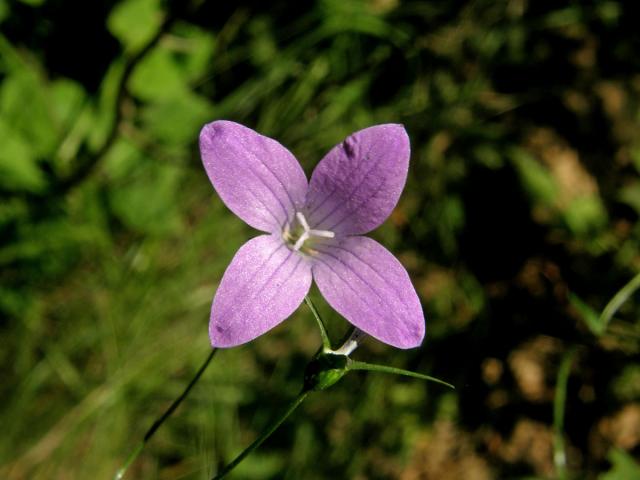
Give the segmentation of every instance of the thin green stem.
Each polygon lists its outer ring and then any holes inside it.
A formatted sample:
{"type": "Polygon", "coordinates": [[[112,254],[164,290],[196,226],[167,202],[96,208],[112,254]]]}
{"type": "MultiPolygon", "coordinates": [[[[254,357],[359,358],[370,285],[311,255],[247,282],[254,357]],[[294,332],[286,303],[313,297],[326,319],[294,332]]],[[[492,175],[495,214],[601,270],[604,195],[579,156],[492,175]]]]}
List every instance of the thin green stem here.
{"type": "Polygon", "coordinates": [[[565,446],[563,436],[565,411],[568,381],[571,367],[576,353],[576,348],[574,347],[565,354],[560,365],[557,376],[553,410],[554,416],[553,427],[554,425],[554,462],[556,469],[558,479],[563,480],[567,479],[565,446]]]}
{"type": "Polygon", "coordinates": [[[410,371],[389,366],[365,363],[366,362],[352,361],[348,365],[348,370],[361,370],[382,372],[411,377],[440,384],[450,388],[455,389],[453,385],[437,378],[422,374],[410,371]]]}
{"type": "Polygon", "coordinates": [[[223,478],[266,440],[270,436],[274,433],[274,432],[297,408],[305,399],[309,395],[310,391],[302,391],[294,400],[283,414],[271,424],[269,426],[266,430],[261,433],[259,437],[244,450],[230,463],[225,466],[212,480],[219,480],[223,478]]]}
{"type": "Polygon", "coordinates": [[[308,295],[305,297],[305,301],[312,313],[318,324],[320,331],[322,342],[323,347],[323,351],[327,352],[332,350],[331,343],[327,332],[326,327],[317,309],[312,301],[308,295]]]}
{"type": "Polygon", "coordinates": [[[600,320],[603,332],[611,319],[619,309],[640,286],[640,273],[636,274],[630,281],[617,292],[604,308],[600,316],[600,320]]]}
{"type": "Polygon", "coordinates": [[[186,397],[198,381],[214,357],[218,349],[212,349],[205,360],[180,396],[178,396],[164,413],[153,423],[144,436],[142,441],[138,445],[131,453],[121,468],[116,473],[114,480],[121,480],[130,466],[142,451],[146,444],[160,427],[177,408],[186,397]]]}

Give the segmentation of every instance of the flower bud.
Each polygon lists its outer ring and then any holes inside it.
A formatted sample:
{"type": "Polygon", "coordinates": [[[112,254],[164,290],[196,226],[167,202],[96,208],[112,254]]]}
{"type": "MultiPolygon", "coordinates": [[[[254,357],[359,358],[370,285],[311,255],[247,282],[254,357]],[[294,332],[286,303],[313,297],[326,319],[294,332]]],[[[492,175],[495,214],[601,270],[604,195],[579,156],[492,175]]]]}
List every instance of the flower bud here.
{"type": "Polygon", "coordinates": [[[322,353],[313,359],[307,366],[305,370],[304,383],[304,391],[320,391],[328,388],[336,383],[347,373],[349,358],[345,355],[329,353],[322,353]]]}

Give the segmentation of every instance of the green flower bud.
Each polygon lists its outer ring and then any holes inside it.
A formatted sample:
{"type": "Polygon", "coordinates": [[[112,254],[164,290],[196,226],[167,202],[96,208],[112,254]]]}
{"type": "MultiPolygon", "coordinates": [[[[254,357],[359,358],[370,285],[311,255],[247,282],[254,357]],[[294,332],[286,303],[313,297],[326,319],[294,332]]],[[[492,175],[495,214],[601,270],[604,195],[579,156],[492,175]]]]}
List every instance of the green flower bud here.
{"type": "Polygon", "coordinates": [[[307,366],[305,370],[304,383],[304,391],[320,391],[328,388],[336,383],[347,373],[348,369],[349,358],[345,355],[329,353],[322,353],[313,359],[307,366]]]}

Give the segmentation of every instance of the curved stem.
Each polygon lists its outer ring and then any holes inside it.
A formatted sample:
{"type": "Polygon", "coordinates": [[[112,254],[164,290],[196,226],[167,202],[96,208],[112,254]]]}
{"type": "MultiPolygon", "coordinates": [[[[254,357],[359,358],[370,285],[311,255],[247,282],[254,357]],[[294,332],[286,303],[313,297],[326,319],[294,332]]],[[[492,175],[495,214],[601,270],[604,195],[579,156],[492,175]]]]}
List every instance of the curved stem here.
{"type": "Polygon", "coordinates": [[[553,408],[554,446],[554,462],[559,479],[563,480],[567,478],[566,461],[566,454],[563,436],[565,411],[567,392],[567,387],[571,368],[577,349],[573,346],[564,356],[558,371],[553,408]]]}
{"type": "Polygon", "coordinates": [[[193,387],[198,381],[212,360],[218,349],[213,348],[209,354],[181,395],[176,398],[169,407],[151,426],[145,434],[142,440],[129,456],[122,467],[116,473],[114,480],[119,480],[123,478],[127,470],[139,455],[146,444],[165,421],[176,409],[185,398],[193,387]]]}
{"type": "Polygon", "coordinates": [[[259,437],[244,450],[230,463],[225,466],[222,471],[217,474],[212,480],[219,480],[223,478],[266,440],[297,408],[305,399],[311,391],[302,391],[290,405],[284,413],[270,425],[265,431],[261,433],[259,437]]]}
{"type": "Polygon", "coordinates": [[[326,327],[317,309],[312,301],[308,295],[303,299],[310,309],[319,326],[322,342],[323,348],[322,346],[323,351],[331,351],[332,349],[330,340],[327,332],[326,327]]]}
{"type": "Polygon", "coordinates": [[[382,372],[411,377],[440,384],[450,388],[455,389],[453,385],[437,378],[422,374],[410,371],[389,366],[364,363],[366,362],[351,361],[348,365],[348,370],[361,370],[382,372]]]}
{"type": "Polygon", "coordinates": [[[602,325],[602,330],[604,331],[611,319],[619,309],[640,286],[640,273],[638,273],[625,285],[617,292],[604,308],[600,316],[600,321],[602,325]]]}

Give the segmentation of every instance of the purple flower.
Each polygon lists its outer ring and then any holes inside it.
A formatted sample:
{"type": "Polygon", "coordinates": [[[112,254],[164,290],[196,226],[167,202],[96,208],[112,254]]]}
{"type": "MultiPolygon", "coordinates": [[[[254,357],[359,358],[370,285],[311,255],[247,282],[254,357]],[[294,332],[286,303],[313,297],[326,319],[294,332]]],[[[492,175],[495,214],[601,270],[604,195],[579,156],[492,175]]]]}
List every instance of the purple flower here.
{"type": "Polygon", "coordinates": [[[418,347],[424,336],[425,322],[420,302],[405,269],[393,255],[377,242],[362,235],[379,226],[390,214],[397,202],[406,181],[410,152],[409,140],[403,126],[395,124],[377,125],[354,133],[330,151],[316,167],[309,183],[297,159],[278,142],[239,124],[228,121],[215,121],[205,126],[200,135],[200,149],[206,171],[216,191],[230,210],[251,226],[266,233],[250,240],[239,249],[225,273],[213,301],[209,330],[212,346],[231,347],[250,341],[274,327],[294,312],[310,289],[312,278],[329,304],[356,327],[383,342],[399,348],[418,347]]]}

